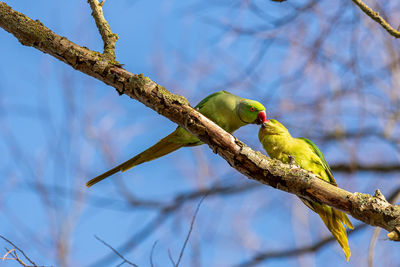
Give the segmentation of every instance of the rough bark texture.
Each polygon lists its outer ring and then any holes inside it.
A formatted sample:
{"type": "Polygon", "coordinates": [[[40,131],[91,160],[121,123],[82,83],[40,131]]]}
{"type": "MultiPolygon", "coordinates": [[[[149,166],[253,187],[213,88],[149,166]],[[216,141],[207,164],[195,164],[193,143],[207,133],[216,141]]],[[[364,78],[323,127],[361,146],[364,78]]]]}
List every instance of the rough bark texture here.
{"type": "Polygon", "coordinates": [[[110,60],[104,55],[73,43],[67,39],[54,33],[38,21],[34,21],[22,14],[13,10],[4,3],[0,2],[0,26],[12,34],[24,45],[36,48],[55,57],[76,69],[93,77],[117,89],[119,94],[125,94],[137,100],[190,131],[222,157],[234,168],[248,177],[278,189],[298,195],[314,201],[318,201],[349,213],[355,218],[374,226],[379,226],[391,232],[389,237],[393,240],[399,240],[400,206],[390,205],[378,191],[374,197],[366,194],[348,192],[316,178],[313,174],[294,166],[281,163],[251,149],[192,108],[184,97],[173,94],[143,75],[132,74],[119,66],[114,60],[110,60]]]}
{"type": "Polygon", "coordinates": [[[107,57],[112,60],[115,60],[115,44],[118,39],[118,35],[112,32],[110,27],[106,20],[105,19],[103,14],[102,5],[103,5],[105,0],[104,0],[100,3],[96,0],[88,0],[88,4],[89,3],[92,10],[92,15],[95,21],[100,34],[102,38],[104,45],[104,50],[103,55],[107,57]]]}

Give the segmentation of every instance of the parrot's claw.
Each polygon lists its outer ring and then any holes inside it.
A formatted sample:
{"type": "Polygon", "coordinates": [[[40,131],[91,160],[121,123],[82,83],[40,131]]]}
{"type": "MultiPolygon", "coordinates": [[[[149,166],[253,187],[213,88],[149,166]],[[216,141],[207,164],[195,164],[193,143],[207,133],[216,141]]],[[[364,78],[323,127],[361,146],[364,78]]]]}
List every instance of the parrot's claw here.
{"type": "Polygon", "coordinates": [[[295,165],[295,157],[291,155],[288,155],[289,163],[289,165],[295,165]]]}

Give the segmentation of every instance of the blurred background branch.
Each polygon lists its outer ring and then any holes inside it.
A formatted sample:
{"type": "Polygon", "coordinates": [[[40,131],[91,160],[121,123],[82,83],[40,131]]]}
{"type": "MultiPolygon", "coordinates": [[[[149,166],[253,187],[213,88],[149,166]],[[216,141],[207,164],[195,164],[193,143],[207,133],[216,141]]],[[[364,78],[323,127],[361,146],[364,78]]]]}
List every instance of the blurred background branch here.
{"type": "MultiPolygon", "coordinates": [[[[237,266],[244,267],[255,266],[271,259],[276,258],[298,257],[299,255],[309,253],[314,253],[322,248],[327,245],[336,241],[332,236],[329,236],[324,238],[313,244],[306,246],[298,248],[288,249],[280,251],[272,252],[270,251],[257,253],[254,257],[249,260],[242,263],[237,266]]],[[[366,224],[359,224],[354,227],[354,229],[348,232],[348,236],[352,237],[351,236],[364,229],[369,225],[366,224]]],[[[400,193],[400,187],[390,193],[392,194],[388,197],[388,202],[396,202],[400,193]]],[[[377,227],[375,231],[378,229],[382,229],[377,227]]]]}

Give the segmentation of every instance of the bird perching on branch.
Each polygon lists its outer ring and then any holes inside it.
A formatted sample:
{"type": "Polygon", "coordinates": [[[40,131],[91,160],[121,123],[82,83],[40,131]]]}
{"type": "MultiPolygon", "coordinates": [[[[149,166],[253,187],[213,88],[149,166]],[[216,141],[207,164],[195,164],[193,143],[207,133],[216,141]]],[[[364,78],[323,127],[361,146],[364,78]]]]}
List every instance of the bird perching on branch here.
{"type": "MultiPolygon", "coordinates": [[[[219,91],[208,96],[194,108],[213,121],[226,131],[232,133],[241,127],[245,125],[254,123],[261,124],[267,120],[265,108],[261,103],[253,100],[243,98],[225,91],[219,91]]],[[[85,186],[89,187],[120,171],[124,172],[138,165],[158,158],[168,154],[182,147],[186,147],[195,146],[203,144],[200,140],[181,127],[177,127],[175,131],[162,139],[151,147],[123,163],[96,177],[87,182],[85,186]]]]}
{"type": "MultiPolygon", "coordinates": [[[[287,129],[282,124],[275,120],[267,120],[262,126],[259,132],[259,139],[265,149],[270,157],[281,161],[284,163],[294,164],[317,175],[321,179],[333,185],[337,186],[330,168],[319,148],[311,141],[305,138],[293,138],[287,129]]],[[[345,213],[323,204],[305,199],[300,197],[301,200],[312,210],[317,213],[342,248],[348,261],[351,254],[349,248],[345,226],[353,230],[353,226],[345,213]]]]}

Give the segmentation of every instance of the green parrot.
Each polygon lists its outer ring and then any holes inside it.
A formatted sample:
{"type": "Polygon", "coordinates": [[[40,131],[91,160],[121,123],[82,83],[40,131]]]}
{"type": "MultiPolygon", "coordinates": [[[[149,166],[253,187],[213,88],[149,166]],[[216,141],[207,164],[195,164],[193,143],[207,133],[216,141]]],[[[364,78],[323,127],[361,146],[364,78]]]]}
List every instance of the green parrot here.
{"type": "MultiPolygon", "coordinates": [[[[262,124],[267,120],[265,109],[263,105],[256,101],[245,99],[225,91],[219,91],[207,96],[194,108],[213,121],[226,131],[232,133],[236,130],[245,125],[253,123],[262,124]]],[[[168,154],[182,147],[186,147],[195,146],[203,144],[199,139],[191,134],[181,127],[177,127],[175,131],[162,139],[151,147],[125,162],[102,174],[92,179],[85,184],[89,187],[114,174],[120,171],[124,172],[138,165],[158,158],[168,154]]]]}
{"type": "MultiPolygon", "coordinates": [[[[333,185],[337,186],[330,168],[319,148],[311,141],[305,138],[293,138],[285,127],[277,121],[272,119],[265,122],[259,131],[259,139],[265,149],[270,157],[281,161],[284,163],[294,163],[304,169],[312,172],[322,179],[333,185]]],[[[300,197],[301,200],[312,210],[317,213],[342,248],[348,261],[351,255],[347,238],[346,230],[342,223],[353,230],[353,226],[345,213],[320,203],[310,201],[300,197]]]]}

